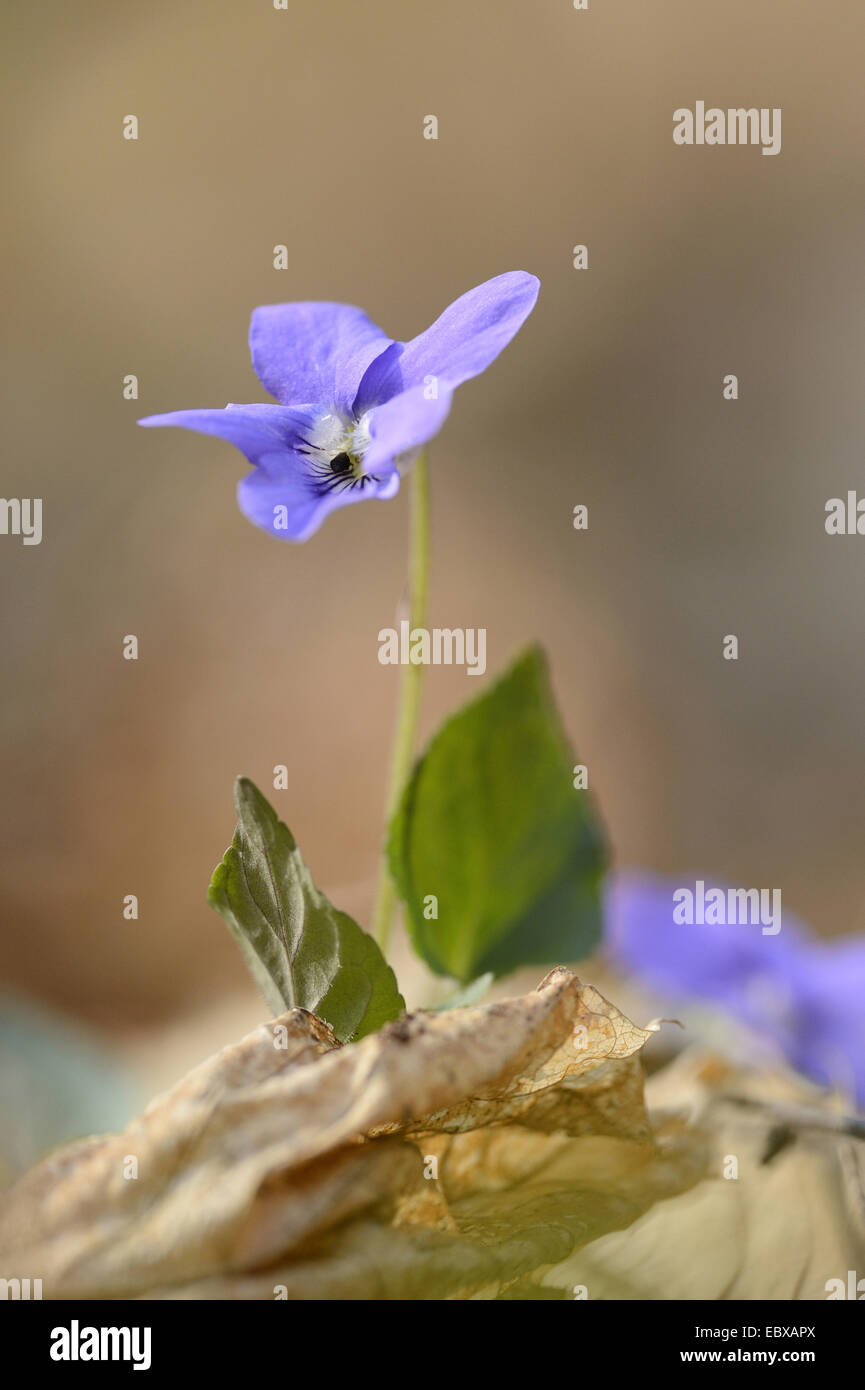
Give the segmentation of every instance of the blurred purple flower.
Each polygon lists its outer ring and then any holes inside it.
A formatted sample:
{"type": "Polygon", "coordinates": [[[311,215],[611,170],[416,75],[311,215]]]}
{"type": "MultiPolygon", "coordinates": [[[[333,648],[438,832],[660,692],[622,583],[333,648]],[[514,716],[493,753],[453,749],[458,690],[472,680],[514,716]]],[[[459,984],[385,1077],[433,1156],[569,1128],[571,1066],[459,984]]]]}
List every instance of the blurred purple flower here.
{"type": "Polygon", "coordinates": [[[253,312],[249,339],[253,365],[261,383],[281,404],[229,405],[222,409],[188,410],[146,417],[138,423],[147,426],[179,426],[223,438],[238,447],[255,469],[238,486],[238,506],[253,523],[279,537],[302,542],[314,533],[333,509],[368,498],[393,498],[401,476],[448,416],[454,388],[485,370],[513,338],[535,305],[540,285],[536,277],[524,272],[507,272],[457,298],[425,332],[406,343],[391,340],[356,306],[328,302],[300,302],[260,307],[253,312]]]}
{"type": "Polygon", "coordinates": [[[782,930],[776,935],[763,935],[760,926],[743,923],[686,925],[674,922],[673,884],[663,878],[631,872],[611,876],[606,885],[607,947],[614,961],[671,1002],[695,998],[709,1001],[740,1020],[754,1032],[772,1041],[795,1068],[819,1083],[836,1085],[865,1102],[865,937],[846,938],[836,942],[822,942],[785,911],[782,930]]]}

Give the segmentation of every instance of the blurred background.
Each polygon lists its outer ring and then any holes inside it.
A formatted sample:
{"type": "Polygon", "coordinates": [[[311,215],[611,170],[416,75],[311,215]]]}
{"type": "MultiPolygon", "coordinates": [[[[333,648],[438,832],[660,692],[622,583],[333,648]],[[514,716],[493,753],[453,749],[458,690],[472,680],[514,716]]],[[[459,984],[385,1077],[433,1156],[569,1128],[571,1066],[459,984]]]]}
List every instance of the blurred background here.
{"type": "MultiPolygon", "coordinates": [[[[394,338],[413,337],[462,291],[509,268],[532,270],[544,283],[537,311],[494,369],[459,392],[451,419],[432,449],[434,556],[430,624],[487,628],[490,673],[532,639],[546,645],[564,718],[600,803],[618,865],[783,889],[784,905],[828,938],[865,929],[863,726],[865,539],[825,535],[825,500],[865,486],[862,62],[865,14],[846,0],[594,1],[581,13],[567,0],[296,2],[277,12],[269,0],[150,0],[146,5],[31,3],[3,14],[6,184],[3,495],[45,499],[42,545],[0,536],[3,688],[0,763],[0,975],[9,995],[103,1037],[118,1073],[86,1128],[122,1122],[128,1109],[264,1016],[227,929],[204,902],[209,875],[233,833],[232,780],[241,771],[257,780],[292,828],[322,889],[365,922],[371,906],[397,670],[377,663],[377,631],[392,623],[405,578],[407,497],[338,512],[307,546],[284,545],[253,529],[233,497],[245,463],[228,444],[182,432],[143,432],[134,420],[152,412],[264,399],[245,346],[250,310],[260,303],[319,298],[358,302],[394,338]],[[672,111],[696,103],[783,108],[783,153],[673,145],[672,111]],[[724,634],[739,635],[739,662],[721,660],[724,634]],[[124,635],[138,635],[139,661],[122,660],[124,635]],[[290,788],[272,791],[272,768],[288,765],[290,788]],[[589,506],[589,531],[573,531],[575,504],[589,506]],[[740,400],[722,399],[726,373],[739,376],[740,400]],[[123,376],[138,375],[139,400],[123,400],[123,376]],[[141,122],[138,142],[121,138],[127,113],[141,122]],[[123,897],[139,896],[139,920],[123,920],[123,897]],[[575,244],[588,245],[589,269],[572,268],[575,244]],[[438,116],[439,140],[423,139],[425,115],[438,116]],[[288,246],[289,269],[272,268],[277,243],[288,246]]],[[[54,1071],[50,1085],[24,1025],[6,1040],[15,1114],[69,1087],[54,1071]],[[23,1057],[32,1058],[33,1086],[19,1083],[23,1057]]],[[[430,668],[423,733],[479,685],[458,669],[430,668]]]]}

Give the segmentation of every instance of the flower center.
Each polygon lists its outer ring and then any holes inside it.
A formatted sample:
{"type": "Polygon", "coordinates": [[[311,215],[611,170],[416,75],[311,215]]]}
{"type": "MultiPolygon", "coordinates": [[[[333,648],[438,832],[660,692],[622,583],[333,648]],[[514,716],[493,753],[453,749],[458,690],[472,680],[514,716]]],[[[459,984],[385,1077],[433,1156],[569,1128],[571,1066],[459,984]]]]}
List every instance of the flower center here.
{"type": "Polygon", "coordinates": [[[346,421],[336,415],[327,415],[317,420],[306,436],[304,451],[310,461],[311,478],[315,491],[320,495],[357,487],[362,488],[373,479],[363,471],[363,455],[369,446],[370,438],[366,419],[346,421]]]}

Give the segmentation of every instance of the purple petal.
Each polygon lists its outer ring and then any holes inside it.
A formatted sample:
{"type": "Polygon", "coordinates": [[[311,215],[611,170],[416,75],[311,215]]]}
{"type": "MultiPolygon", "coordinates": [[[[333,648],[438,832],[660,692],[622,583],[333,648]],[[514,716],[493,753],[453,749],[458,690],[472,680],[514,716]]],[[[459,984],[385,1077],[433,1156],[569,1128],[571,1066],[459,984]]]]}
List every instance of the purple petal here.
{"type": "Polygon", "coordinates": [[[345,416],[349,416],[360,380],[372,361],[389,347],[391,340],[359,308],[339,303],[313,301],[261,306],[252,313],[249,342],[254,368],[261,382],[269,392],[285,405],[312,402],[328,410],[336,408],[345,416]]]}
{"type": "Polygon", "coordinates": [[[791,1058],[796,1066],[816,1079],[856,1095],[860,1104],[865,1103],[865,1016],[862,1002],[865,997],[865,938],[859,936],[826,943],[816,943],[805,952],[803,978],[800,993],[800,1010],[805,1026],[791,1058]]]}
{"type": "Polygon", "coordinates": [[[305,458],[287,458],[281,477],[256,470],[238,483],[237,498],[240,509],[253,523],[278,538],[302,542],[315,533],[330,513],[347,505],[373,498],[385,499],[395,496],[400,484],[399,473],[394,469],[381,478],[371,479],[364,485],[323,493],[311,484],[305,458]]]}
{"type": "Polygon", "coordinates": [[[250,462],[265,468],[301,443],[313,422],[313,412],[302,408],[291,410],[282,406],[263,404],[230,405],[222,409],[194,409],[150,416],[137,421],[141,425],[147,427],[173,426],[219,437],[236,446],[250,462]]]}
{"type": "Polygon", "coordinates": [[[424,384],[427,378],[435,377],[441,386],[454,387],[484,371],[511,341],[535,305],[540,287],[538,278],[520,270],[498,275],[455,300],[426,331],[405,344],[398,344],[377,356],[365,370],[354,404],[358,413],[377,402],[383,402],[402,391],[424,384]]]}
{"type": "Polygon", "coordinates": [[[350,484],[330,474],[326,458],[307,448],[310,433],[314,431],[320,412],[311,408],[289,409],[280,405],[230,405],[223,409],[189,410],[147,417],[138,422],[146,427],[178,426],[222,438],[237,446],[256,469],[238,484],[238,502],[245,515],[261,528],[282,539],[304,540],[313,533],[331,511],[364,499],[393,497],[399,489],[399,472],[387,461],[377,469],[378,476],[350,484]]]}
{"type": "Polygon", "coordinates": [[[365,471],[374,474],[389,464],[396,458],[421,446],[436,434],[449,413],[453,393],[442,386],[436,398],[426,399],[426,388],[418,387],[396,396],[370,413],[369,428],[371,442],[364,455],[363,466],[365,471]]]}
{"type": "MultiPolygon", "coordinates": [[[[674,889],[689,886],[648,875],[622,872],[608,880],[605,890],[608,944],[613,957],[653,988],[676,998],[701,997],[720,1004],[762,1032],[772,1032],[785,1046],[790,1044],[799,985],[802,975],[803,928],[785,910],[778,935],[764,935],[759,924],[740,923],[708,924],[674,922],[674,889]]],[[[716,881],[705,879],[705,891],[723,886],[716,881]]]]}
{"type": "MultiPolygon", "coordinates": [[[[833,943],[817,942],[802,924],[784,910],[781,933],[763,936],[758,924],[679,925],[673,921],[673,896],[674,882],[647,875],[624,873],[611,878],[605,888],[608,943],[613,958],[655,991],[666,996],[673,1007],[686,998],[708,999],[761,1035],[772,1038],[794,1067],[818,1082],[836,1085],[865,1101],[865,1019],[861,1008],[865,989],[865,940],[861,936],[833,943]]],[[[706,891],[720,884],[706,880],[706,891]]]]}

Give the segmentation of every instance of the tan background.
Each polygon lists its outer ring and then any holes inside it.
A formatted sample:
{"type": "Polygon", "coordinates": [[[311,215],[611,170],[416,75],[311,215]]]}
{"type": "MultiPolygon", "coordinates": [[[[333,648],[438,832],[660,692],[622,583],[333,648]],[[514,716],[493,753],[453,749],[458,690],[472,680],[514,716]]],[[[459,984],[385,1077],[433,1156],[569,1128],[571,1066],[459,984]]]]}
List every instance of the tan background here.
{"type": "MultiPolygon", "coordinates": [[[[203,901],[209,875],[232,832],[231,779],[242,770],[268,788],[274,763],[290,765],[291,790],[273,794],[323,888],[364,919],[369,909],[396,672],[377,664],[377,630],[391,622],[404,577],[405,499],[343,510],[304,548],[280,544],[250,527],[233,502],[243,459],[219,440],[134,427],[142,413],[265,398],[249,366],[245,331],[254,305],[301,297],[357,301],[395,337],[413,336],[461,291],[508,268],[532,269],[544,282],[537,312],[495,369],[463,390],[432,455],[435,539],[431,623],[487,627],[492,670],[530,638],[546,643],[566,721],[600,799],[618,862],[783,889],[784,903],[828,935],[865,928],[862,694],[865,539],[825,536],[823,504],[863,478],[863,10],[848,0],[594,1],[586,14],[562,0],[319,1],[276,12],[268,0],[18,6],[3,17],[10,234],[4,256],[4,496],[43,496],[45,539],[37,549],[0,537],[3,685],[0,755],[0,970],[7,983],[128,1036],[158,1025],[163,1055],[183,1019],[236,991],[244,1020],[259,1014],[228,932],[203,901]],[[696,102],[783,107],[783,153],[768,159],[752,148],[681,149],[672,145],[672,109],[696,102]],[[120,659],[123,634],[140,636],[138,664],[120,659]],[[721,400],[724,373],[740,375],[741,400],[721,400]],[[574,503],[589,504],[590,532],[571,530],[574,503]],[[721,661],[721,638],[739,634],[740,661],[721,661]],[[570,268],[574,243],[589,244],[590,270],[570,268]],[[123,922],[121,899],[139,894],[141,920],[123,922]],[[125,114],[140,116],[140,141],[120,138],[125,114]],[[124,402],[121,380],[139,374],[141,400],[124,402]],[[272,269],[272,246],[289,245],[291,269],[272,269]],[[440,119],[438,142],[421,138],[426,113],[440,119]]],[[[423,717],[426,730],[479,684],[455,671],[431,671],[423,717]]]]}

